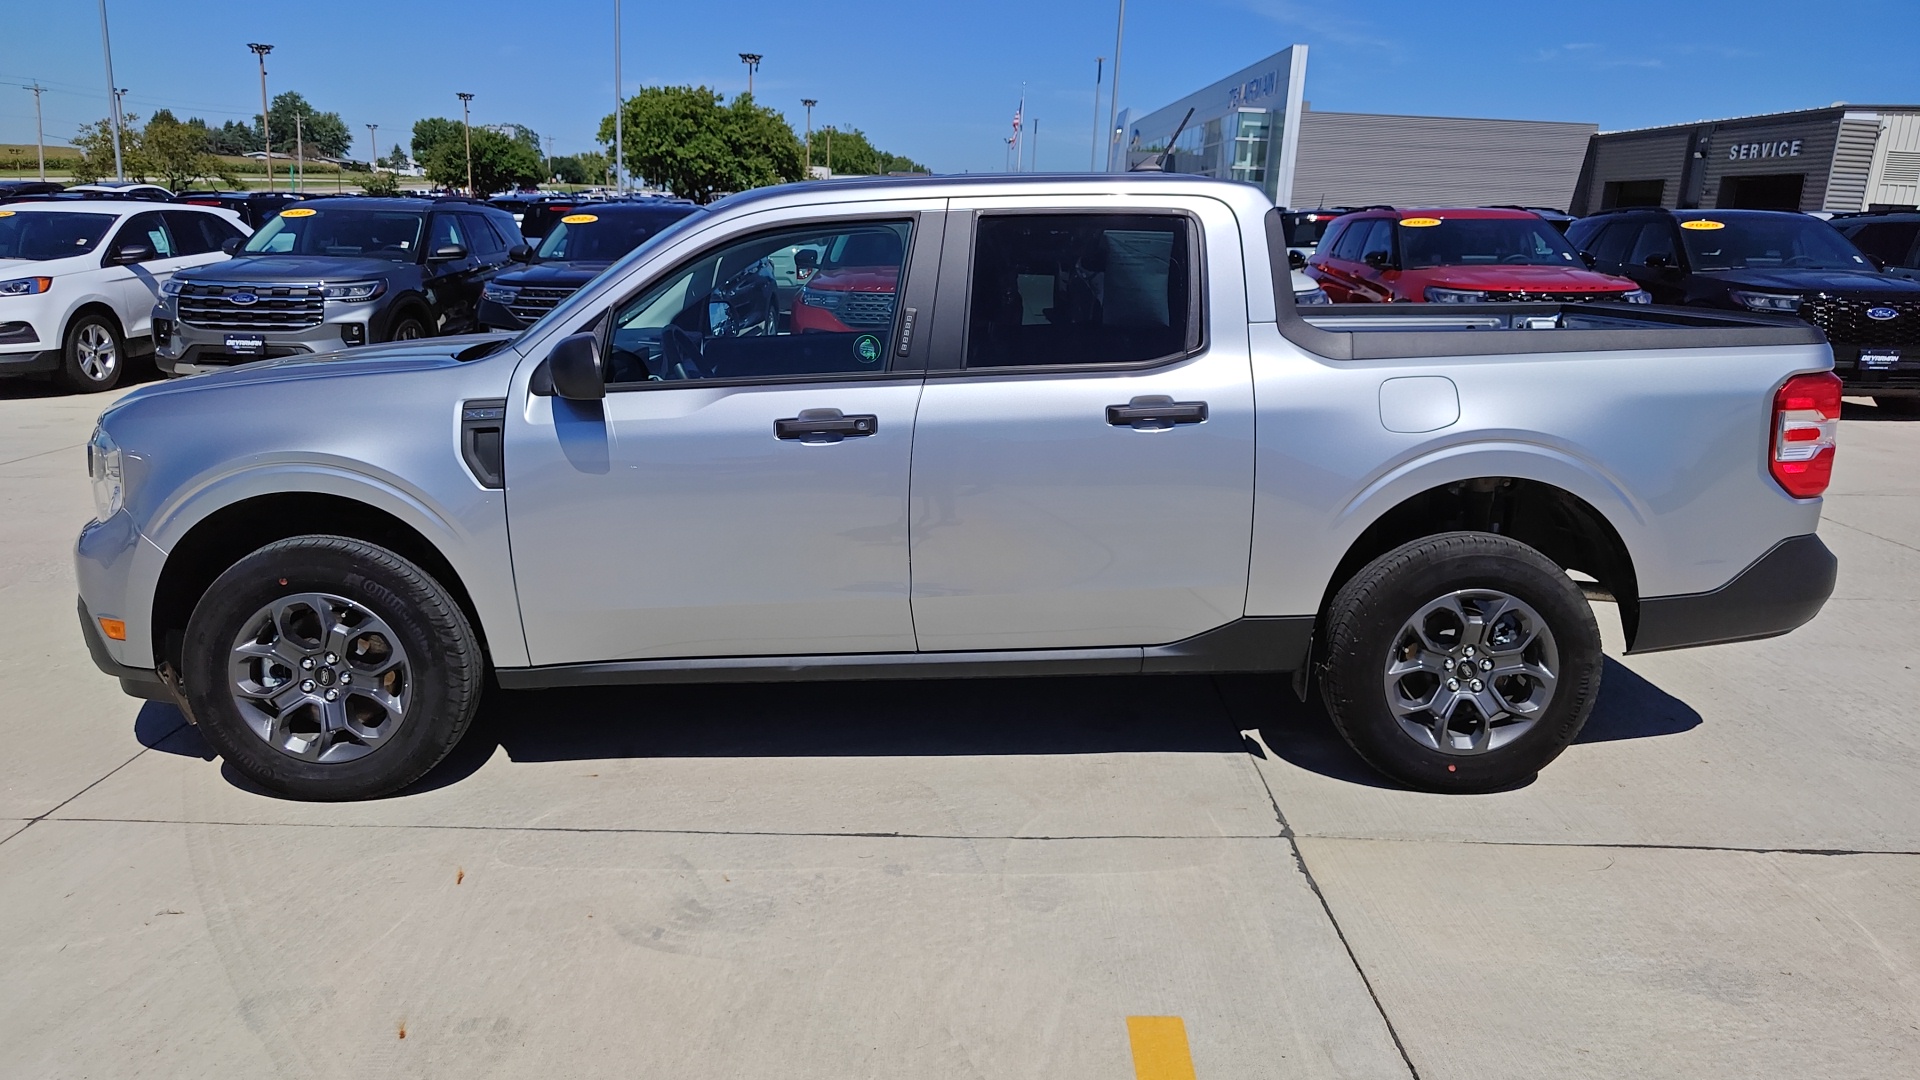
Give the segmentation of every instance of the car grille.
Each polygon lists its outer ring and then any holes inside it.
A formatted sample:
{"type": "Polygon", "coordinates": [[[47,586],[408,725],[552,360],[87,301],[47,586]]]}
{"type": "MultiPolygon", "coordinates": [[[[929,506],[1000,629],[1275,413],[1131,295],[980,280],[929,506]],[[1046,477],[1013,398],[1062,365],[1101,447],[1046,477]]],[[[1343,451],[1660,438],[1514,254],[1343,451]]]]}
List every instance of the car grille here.
{"type": "Polygon", "coordinates": [[[276,331],[305,329],[322,323],[324,310],[323,292],[320,285],[256,286],[237,284],[183,283],[177,298],[179,318],[182,323],[207,329],[249,331],[276,331]],[[230,298],[233,294],[252,294],[257,300],[249,305],[234,304],[230,298]]]}
{"type": "Polygon", "coordinates": [[[577,290],[577,287],[521,287],[515,300],[507,309],[522,322],[530,324],[537,321],[577,290]]]}
{"type": "Polygon", "coordinates": [[[1802,300],[1800,317],[1822,329],[1831,342],[1877,347],[1920,347],[1920,301],[1911,298],[1885,299],[1815,295],[1802,300]],[[1890,320],[1871,320],[1865,312],[1876,307],[1892,308],[1900,314],[1890,320]]]}
{"type": "Polygon", "coordinates": [[[1490,291],[1487,295],[1487,302],[1532,302],[1555,303],[1582,303],[1620,301],[1627,293],[1622,292],[1548,292],[1526,291],[1490,291]]]}
{"type": "Polygon", "coordinates": [[[846,295],[835,315],[847,327],[866,329],[884,328],[890,326],[893,320],[895,297],[894,293],[868,292],[851,292],[846,295]]]}

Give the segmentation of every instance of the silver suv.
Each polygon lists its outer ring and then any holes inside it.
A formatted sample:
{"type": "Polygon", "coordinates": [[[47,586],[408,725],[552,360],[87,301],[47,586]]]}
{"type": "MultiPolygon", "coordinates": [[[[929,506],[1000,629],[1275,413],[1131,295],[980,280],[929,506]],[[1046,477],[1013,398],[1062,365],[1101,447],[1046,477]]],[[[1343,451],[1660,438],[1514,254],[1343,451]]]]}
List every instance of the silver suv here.
{"type": "Polygon", "coordinates": [[[473,201],[347,197],[300,202],[282,210],[243,243],[229,246],[235,258],[174,276],[153,313],[157,365],[168,374],[190,374],[272,357],[325,352],[376,342],[405,340],[477,330],[476,313],[483,286],[527,250],[510,214],[473,201]]]}

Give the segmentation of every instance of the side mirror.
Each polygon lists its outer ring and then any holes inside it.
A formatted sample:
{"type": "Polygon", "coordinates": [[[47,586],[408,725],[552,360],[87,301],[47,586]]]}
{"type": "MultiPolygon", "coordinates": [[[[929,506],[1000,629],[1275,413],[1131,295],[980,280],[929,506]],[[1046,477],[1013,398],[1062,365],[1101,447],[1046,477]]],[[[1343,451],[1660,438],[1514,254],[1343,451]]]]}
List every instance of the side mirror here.
{"type": "Polygon", "coordinates": [[[802,270],[812,270],[817,269],[819,262],[819,253],[810,248],[803,248],[795,251],[794,260],[796,268],[802,270]]]}
{"type": "Polygon", "coordinates": [[[599,400],[605,398],[606,388],[600,360],[597,334],[579,333],[563,338],[549,354],[546,363],[554,392],[562,398],[579,401],[599,400]]]}
{"type": "Polygon", "coordinates": [[[1877,255],[1868,254],[1866,257],[1876,270],[1882,272],[1886,271],[1888,267],[1888,261],[1877,255]]]}
{"type": "Polygon", "coordinates": [[[224,241],[221,246],[221,250],[226,254],[231,256],[240,251],[245,242],[244,238],[238,237],[233,237],[224,241]]]}
{"type": "Polygon", "coordinates": [[[130,264],[157,258],[157,252],[150,244],[143,242],[132,242],[120,245],[113,253],[111,261],[116,264],[130,264]]]}
{"type": "Polygon", "coordinates": [[[1594,268],[1597,264],[1597,257],[1590,252],[1586,251],[1580,251],[1579,256],[1583,263],[1590,269],[1594,268]]]}
{"type": "Polygon", "coordinates": [[[1365,264],[1375,269],[1383,269],[1387,267],[1390,261],[1390,253],[1375,250],[1367,252],[1362,256],[1365,264]]]}
{"type": "Polygon", "coordinates": [[[533,260],[534,252],[530,246],[524,243],[519,243],[512,246],[508,252],[509,258],[514,261],[531,264],[533,260]]]}
{"type": "Polygon", "coordinates": [[[465,246],[457,244],[446,244],[433,249],[428,258],[433,261],[457,261],[467,257],[468,251],[465,246]]]}
{"type": "Polygon", "coordinates": [[[1672,269],[1673,263],[1669,256],[1655,253],[1646,257],[1643,263],[1646,267],[1657,270],[1663,270],[1672,269]]]}
{"type": "Polygon", "coordinates": [[[1289,249],[1288,254],[1288,264],[1291,270],[1300,270],[1305,268],[1307,264],[1307,259],[1302,253],[1296,250],[1289,249]]]}

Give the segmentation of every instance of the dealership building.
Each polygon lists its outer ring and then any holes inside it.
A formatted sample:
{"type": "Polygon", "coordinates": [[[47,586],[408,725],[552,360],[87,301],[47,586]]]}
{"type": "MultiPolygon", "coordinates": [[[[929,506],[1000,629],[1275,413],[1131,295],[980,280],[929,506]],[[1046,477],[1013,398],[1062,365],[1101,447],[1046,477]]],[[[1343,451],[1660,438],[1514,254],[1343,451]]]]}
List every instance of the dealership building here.
{"type": "Polygon", "coordinates": [[[1599,134],[1593,138],[1569,207],[1576,215],[1619,206],[1644,205],[1684,209],[1777,209],[1838,212],[1920,206],[1920,106],[1835,105],[1823,108],[1599,134]]]}
{"type": "Polygon", "coordinates": [[[1314,112],[1305,96],[1308,46],[1296,44],[1150,113],[1122,112],[1107,166],[1121,172],[1165,150],[1167,170],[1257,183],[1280,206],[1301,207],[1381,204],[1423,206],[1508,204],[1563,207],[1571,200],[1596,124],[1324,112],[1314,112]]]}

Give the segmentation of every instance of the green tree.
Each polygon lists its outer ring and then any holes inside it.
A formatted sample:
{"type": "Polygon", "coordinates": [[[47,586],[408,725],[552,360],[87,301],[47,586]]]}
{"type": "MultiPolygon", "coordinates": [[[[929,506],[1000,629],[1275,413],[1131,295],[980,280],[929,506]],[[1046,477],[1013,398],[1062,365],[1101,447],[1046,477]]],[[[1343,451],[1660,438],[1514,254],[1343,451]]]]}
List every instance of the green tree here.
{"type": "Polygon", "coordinates": [[[424,165],[440,145],[449,141],[458,142],[462,139],[463,126],[460,121],[437,117],[417,120],[412,129],[411,148],[413,160],[424,165]]]}
{"type": "Polygon", "coordinates": [[[411,164],[405,149],[396,142],[388,156],[375,163],[390,169],[405,169],[411,164]]]}
{"type": "Polygon", "coordinates": [[[260,136],[257,128],[229,119],[218,129],[211,132],[211,151],[217,154],[237,156],[261,150],[260,136]]]}
{"type": "MultiPolygon", "coordinates": [[[[113,126],[109,118],[82,125],[71,144],[82,153],[70,170],[76,182],[87,183],[114,176],[115,159],[113,126]]],[[[121,162],[126,175],[131,179],[146,181],[149,174],[148,163],[139,150],[139,117],[131,112],[122,115],[121,140],[121,162]]]]}
{"type": "Polygon", "coordinates": [[[557,156],[552,159],[552,173],[561,183],[578,186],[607,183],[611,163],[607,155],[594,151],[589,151],[574,155],[557,156]]]}
{"type": "MultiPolygon", "coordinates": [[[[270,126],[274,152],[288,154],[295,152],[297,142],[301,144],[308,156],[337,157],[345,154],[351,144],[351,136],[345,123],[338,113],[316,111],[298,91],[286,91],[274,96],[269,107],[270,126]],[[296,115],[301,120],[297,130],[295,121],[296,115]]],[[[259,117],[255,115],[255,132],[258,137],[259,117]]]]}
{"type": "Polygon", "coordinates": [[[158,110],[138,134],[138,147],[143,166],[154,174],[164,186],[174,190],[184,190],[199,178],[216,178],[236,187],[239,182],[229,167],[211,152],[210,134],[205,125],[177,121],[168,110],[158,110]]]}
{"type": "Polygon", "coordinates": [[[928,172],[926,167],[908,158],[879,150],[872,145],[865,133],[858,129],[839,129],[828,125],[813,132],[813,161],[818,166],[830,166],[835,173],[854,175],[881,175],[892,172],[928,172]]]}
{"type": "Polygon", "coordinates": [[[360,186],[364,194],[372,196],[397,196],[400,192],[399,178],[394,172],[374,169],[369,176],[359,181],[360,186]]]}
{"type": "MultiPolygon", "coordinates": [[[[750,96],[742,94],[725,106],[720,94],[708,87],[649,87],[627,100],[622,120],[626,169],[682,196],[704,203],[722,194],[801,178],[802,149],[790,126],[780,114],[755,104],[750,96]]],[[[600,122],[599,140],[607,145],[613,142],[613,118],[610,114],[600,122]]]]}
{"type": "MultiPolygon", "coordinates": [[[[488,194],[524,183],[536,183],[544,174],[544,162],[527,144],[491,130],[477,127],[472,130],[472,167],[473,189],[476,194],[488,194]]],[[[464,138],[442,141],[433,150],[425,165],[427,178],[444,186],[464,188],[467,184],[467,159],[464,138]]]]}

